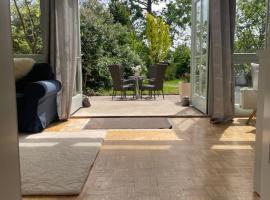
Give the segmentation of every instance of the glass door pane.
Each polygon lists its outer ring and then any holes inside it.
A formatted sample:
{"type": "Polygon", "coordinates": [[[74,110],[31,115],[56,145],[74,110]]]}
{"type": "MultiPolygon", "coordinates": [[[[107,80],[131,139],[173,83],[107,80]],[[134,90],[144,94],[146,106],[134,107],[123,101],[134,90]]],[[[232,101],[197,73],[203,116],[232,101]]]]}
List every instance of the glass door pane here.
{"type": "Polygon", "coordinates": [[[192,105],[201,111],[207,114],[207,105],[208,83],[208,19],[209,7],[208,0],[193,0],[193,14],[192,37],[192,60],[191,77],[192,91],[192,95],[191,102],[192,100],[192,105]]]}

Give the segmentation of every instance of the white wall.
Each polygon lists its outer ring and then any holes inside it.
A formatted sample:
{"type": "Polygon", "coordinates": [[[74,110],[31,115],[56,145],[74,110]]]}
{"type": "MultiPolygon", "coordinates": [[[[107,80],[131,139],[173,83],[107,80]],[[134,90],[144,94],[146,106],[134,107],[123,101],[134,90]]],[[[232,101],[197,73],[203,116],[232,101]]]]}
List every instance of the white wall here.
{"type": "MultiPolygon", "coordinates": [[[[269,39],[269,32],[267,35],[267,46],[266,50],[260,51],[258,52],[260,65],[259,72],[259,84],[257,109],[256,130],[256,148],[255,157],[254,180],[254,191],[261,195],[261,200],[270,200],[270,192],[269,188],[270,180],[270,128],[270,87],[269,83],[270,71],[270,52],[269,45],[270,37],[269,39]]],[[[267,29],[268,31],[270,21],[267,18],[267,29]]],[[[266,4],[269,6],[269,0],[266,0],[266,4]]],[[[267,11],[269,14],[269,8],[268,6],[267,11]]]]}
{"type": "Polygon", "coordinates": [[[9,0],[0,0],[0,95],[0,162],[0,200],[17,200],[21,199],[20,194],[20,177],[19,166],[18,143],[16,105],[15,91],[13,69],[11,40],[10,29],[10,21],[9,4],[9,0]]]}
{"type": "Polygon", "coordinates": [[[255,169],[255,176],[257,172],[257,178],[259,177],[260,190],[259,192],[261,196],[261,200],[269,200],[270,196],[270,192],[269,188],[270,182],[270,122],[270,83],[269,85],[270,70],[269,66],[270,60],[270,51],[268,48],[265,52],[261,53],[260,58],[260,69],[262,66],[264,76],[260,77],[263,81],[262,82],[262,87],[263,99],[259,99],[263,101],[262,107],[263,111],[259,113],[259,120],[260,127],[258,127],[260,132],[257,138],[261,141],[257,141],[256,158],[255,160],[258,167],[260,163],[260,169],[255,169]]]}
{"type": "Polygon", "coordinates": [[[260,189],[261,179],[261,165],[262,145],[262,134],[263,130],[264,112],[264,95],[265,85],[264,87],[265,81],[265,74],[266,74],[265,70],[267,70],[264,63],[263,64],[264,54],[261,50],[260,52],[258,52],[261,62],[259,70],[259,80],[258,93],[257,100],[256,129],[256,135],[255,156],[254,177],[254,191],[259,194],[261,193],[260,189]]]}
{"type": "Polygon", "coordinates": [[[260,65],[259,80],[258,103],[257,123],[256,128],[257,128],[256,133],[256,147],[255,160],[254,183],[254,190],[260,194],[261,200],[270,200],[270,188],[269,190],[270,182],[270,86],[269,82],[270,72],[270,49],[266,49],[266,50],[259,53],[260,65]]]}

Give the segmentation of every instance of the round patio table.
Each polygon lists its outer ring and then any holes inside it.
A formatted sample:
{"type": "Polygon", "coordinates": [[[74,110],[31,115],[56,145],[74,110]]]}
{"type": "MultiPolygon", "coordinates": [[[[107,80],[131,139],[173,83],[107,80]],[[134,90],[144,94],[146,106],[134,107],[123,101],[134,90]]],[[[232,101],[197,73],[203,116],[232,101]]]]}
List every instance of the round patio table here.
{"type": "Polygon", "coordinates": [[[134,76],[129,76],[128,78],[135,81],[136,96],[136,99],[139,99],[140,97],[140,91],[139,93],[140,87],[140,82],[146,77],[142,76],[132,75],[134,76]]]}

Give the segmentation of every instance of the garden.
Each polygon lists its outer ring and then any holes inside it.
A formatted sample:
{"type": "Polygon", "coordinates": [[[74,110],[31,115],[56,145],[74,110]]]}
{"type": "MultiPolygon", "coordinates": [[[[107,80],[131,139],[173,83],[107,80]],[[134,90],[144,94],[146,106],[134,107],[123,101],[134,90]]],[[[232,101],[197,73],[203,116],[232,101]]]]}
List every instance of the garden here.
{"type": "MultiPolygon", "coordinates": [[[[191,26],[192,0],[172,0],[168,1],[160,0],[81,0],[80,4],[81,22],[81,43],[82,59],[83,81],[83,93],[87,95],[111,95],[111,90],[112,82],[108,68],[108,64],[120,64],[124,67],[125,76],[129,76],[133,74],[135,68],[140,67],[140,74],[146,77],[149,66],[158,62],[164,62],[168,63],[165,77],[164,90],[165,94],[178,94],[179,90],[179,82],[190,82],[191,54],[191,26]]],[[[43,46],[40,22],[40,4],[39,0],[11,0],[11,17],[14,54],[42,54],[43,50],[43,46]]],[[[265,44],[265,25],[266,9],[264,0],[239,0],[237,3],[235,43],[235,52],[240,53],[255,53],[257,49],[263,48],[265,44]]],[[[242,83],[247,86],[251,85],[250,76],[250,64],[242,64],[235,67],[236,78],[243,79],[242,83]]]]}
{"type": "Polygon", "coordinates": [[[149,1],[148,8],[143,2],[135,1],[123,1],[113,0],[105,4],[95,0],[90,0],[81,3],[81,21],[83,73],[83,83],[84,93],[88,95],[107,95],[111,94],[111,86],[112,82],[108,68],[108,64],[122,64],[125,76],[133,75],[135,67],[140,66],[140,74],[146,76],[149,66],[158,62],[165,62],[169,63],[168,67],[166,71],[164,89],[165,94],[178,94],[178,83],[182,81],[189,81],[191,51],[190,53],[190,34],[185,34],[185,30],[189,28],[191,23],[191,1],[178,1],[169,3],[159,8],[153,9],[157,2],[153,1],[149,1]]]}

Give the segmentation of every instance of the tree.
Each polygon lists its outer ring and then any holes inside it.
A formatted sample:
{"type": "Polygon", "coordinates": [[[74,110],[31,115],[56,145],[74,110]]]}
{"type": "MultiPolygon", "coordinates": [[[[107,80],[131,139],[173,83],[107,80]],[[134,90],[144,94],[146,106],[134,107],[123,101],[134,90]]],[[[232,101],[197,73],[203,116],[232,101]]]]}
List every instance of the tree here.
{"type": "Polygon", "coordinates": [[[81,5],[81,32],[82,50],[83,58],[82,56],[83,76],[83,87],[84,93],[89,94],[89,91],[96,92],[103,89],[108,89],[111,85],[110,74],[108,70],[108,64],[121,64],[124,68],[124,70],[127,75],[131,75],[131,69],[137,65],[145,66],[143,61],[134,49],[135,45],[131,42],[136,42],[136,38],[133,33],[126,25],[116,22],[112,14],[108,12],[108,8],[104,6],[96,0],[88,0],[81,5]]]}
{"type": "MultiPolygon", "coordinates": [[[[265,44],[265,32],[266,32],[265,28],[266,24],[265,25],[266,19],[266,5],[264,0],[238,0],[237,3],[237,7],[236,18],[234,52],[239,53],[255,53],[259,49],[264,48],[265,44]]],[[[251,68],[250,64],[243,64],[239,65],[235,65],[235,69],[236,79],[242,76],[246,79],[247,85],[251,86],[252,79],[251,72],[251,68]]]]}
{"type": "Polygon", "coordinates": [[[169,51],[171,45],[171,41],[169,29],[170,27],[164,21],[162,17],[158,17],[156,18],[152,15],[149,13],[147,13],[146,18],[147,22],[146,31],[146,36],[148,44],[149,52],[152,64],[153,63],[164,61],[169,51]]]}
{"type": "Polygon", "coordinates": [[[117,0],[111,0],[111,2],[109,4],[109,10],[112,15],[114,19],[114,23],[119,23],[125,26],[131,27],[132,21],[131,23],[130,14],[131,16],[130,10],[129,10],[126,2],[121,2],[117,0]]]}
{"type": "Polygon", "coordinates": [[[158,4],[165,1],[166,0],[115,0],[118,1],[125,2],[130,12],[130,18],[133,26],[137,34],[139,34],[141,38],[144,34],[145,36],[145,29],[146,25],[145,20],[145,14],[148,13],[152,14],[152,15],[156,16],[157,14],[153,9],[153,4],[157,5],[158,4]]]}
{"type": "Polygon", "coordinates": [[[42,41],[42,37],[40,23],[40,4],[38,0],[12,0],[11,3],[11,21],[13,41],[13,45],[14,53],[21,54],[37,54],[42,53],[43,46],[42,41]]]}
{"type": "Polygon", "coordinates": [[[170,1],[163,10],[162,12],[162,16],[163,16],[165,21],[170,27],[170,31],[172,39],[175,43],[179,40],[190,40],[190,35],[186,33],[188,32],[186,30],[191,26],[192,6],[192,1],[190,0],[177,0],[173,1],[170,1]]]}
{"type": "Polygon", "coordinates": [[[133,6],[133,7],[138,9],[139,8],[141,9],[139,10],[144,10],[149,13],[152,14],[153,14],[152,7],[153,3],[158,3],[162,1],[159,0],[130,0],[131,6],[133,6]],[[137,8],[136,6],[137,4],[137,8]]]}
{"type": "Polygon", "coordinates": [[[254,52],[259,49],[263,48],[265,43],[265,31],[266,11],[265,0],[242,0],[237,2],[237,7],[238,7],[236,15],[236,23],[235,46],[235,52],[242,53],[250,53],[254,52]]]}

